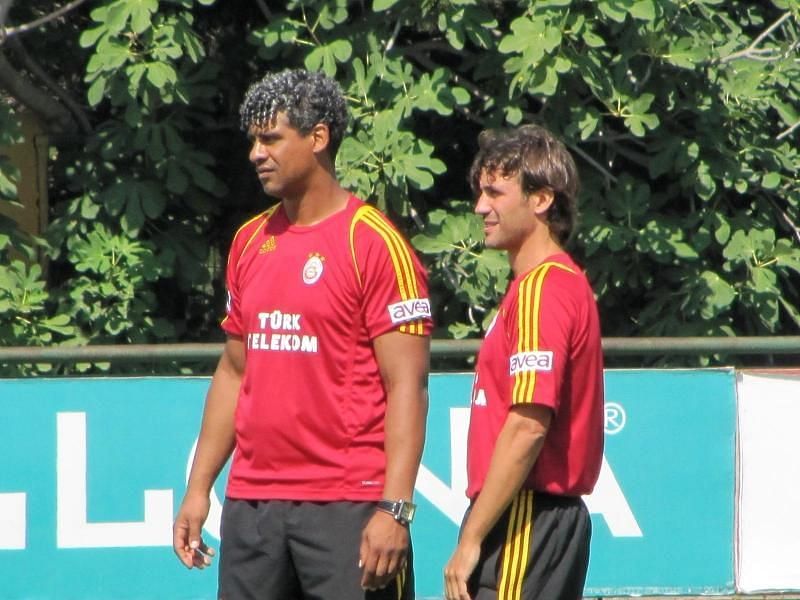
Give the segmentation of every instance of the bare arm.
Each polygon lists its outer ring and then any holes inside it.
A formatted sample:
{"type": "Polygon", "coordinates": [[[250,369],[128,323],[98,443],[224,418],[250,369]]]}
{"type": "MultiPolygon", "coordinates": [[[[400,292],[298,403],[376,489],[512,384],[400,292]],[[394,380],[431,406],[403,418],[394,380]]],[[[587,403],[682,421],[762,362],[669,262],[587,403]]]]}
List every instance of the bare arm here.
{"type": "Polygon", "coordinates": [[[201,530],[209,511],[209,495],[216,479],[232,452],[235,442],[234,414],[245,363],[244,344],[240,338],[229,337],[213,377],[206,399],[200,433],[185,495],[173,527],[173,548],[178,557],[185,566],[202,568],[210,563],[208,556],[214,556],[214,550],[206,546],[201,538],[201,530]]]}
{"type": "Polygon", "coordinates": [[[550,408],[534,404],[512,406],[497,440],[485,482],[462,529],[459,543],[445,570],[446,599],[468,600],[467,582],[479,559],[481,543],[521,488],[536,460],[543,445],[552,416],[550,408]]]}
{"type": "MultiPolygon", "coordinates": [[[[387,395],[385,426],[386,477],[383,493],[385,499],[411,501],[423,449],[427,411],[427,383],[429,364],[429,338],[394,331],[374,339],[374,347],[387,395]]],[[[363,567],[362,586],[368,589],[382,588],[403,567],[407,554],[409,537],[408,530],[389,515],[378,510],[363,531],[360,558],[363,567]]]]}

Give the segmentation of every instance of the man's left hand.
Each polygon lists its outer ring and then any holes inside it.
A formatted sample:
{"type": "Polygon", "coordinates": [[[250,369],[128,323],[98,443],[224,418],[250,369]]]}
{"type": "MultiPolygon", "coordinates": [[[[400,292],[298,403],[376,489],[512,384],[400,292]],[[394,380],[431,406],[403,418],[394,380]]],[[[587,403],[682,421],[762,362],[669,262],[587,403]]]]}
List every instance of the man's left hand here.
{"type": "Polygon", "coordinates": [[[362,576],[361,585],[363,589],[370,590],[383,589],[405,564],[407,558],[409,543],[409,532],[406,526],[397,521],[390,515],[381,511],[376,511],[363,530],[359,555],[359,562],[362,569],[362,576]]]}
{"type": "Polygon", "coordinates": [[[471,543],[467,540],[462,539],[444,570],[445,584],[445,600],[470,600],[467,586],[468,581],[479,561],[481,548],[479,543],[471,543]]]}

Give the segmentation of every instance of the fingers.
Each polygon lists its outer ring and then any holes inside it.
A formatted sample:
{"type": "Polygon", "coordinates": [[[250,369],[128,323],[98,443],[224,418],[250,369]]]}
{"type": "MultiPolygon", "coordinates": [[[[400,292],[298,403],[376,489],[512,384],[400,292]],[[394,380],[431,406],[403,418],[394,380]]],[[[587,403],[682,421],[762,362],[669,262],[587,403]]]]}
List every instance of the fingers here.
{"type": "Polygon", "coordinates": [[[369,527],[363,534],[359,555],[359,565],[362,570],[361,587],[366,590],[373,590],[385,588],[405,565],[407,554],[407,530],[402,530],[401,535],[396,538],[383,535],[375,535],[376,530],[369,531],[369,527]]]}
{"type": "Polygon", "coordinates": [[[199,569],[203,569],[206,567],[211,565],[213,556],[215,556],[215,550],[207,545],[201,539],[190,542],[190,549],[192,553],[192,566],[199,569]]]}
{"type": "Polygon", "coordinates": [[[447,564],[444,571],[445,595],[445,600],[470,600],[468,589],[468,581],[475,570],[480,554],[480,545],[465,543],[462,539],[462,544],[460,544],[447,564]]]}
{"type": "Polygon", "coordinates": [[[200,520],[193,518],[188,518],[188,538],[190,547],[194,550],[204,551],[202,549],[205,545],[202,540],[201,531],[202,527],[202,523],[200,520]]]}
{"type": "Polygon", "coordinates": [[[445,572],[445,600],[471,600],[468,592],[466,579],[460,577],[454,573],[447,570],[445,572]]]}
{"type": "Polygon", "coordinates": [[[194,553],[190,549],[188,537],[188,528],[185,523],[176,520],[173,527],[173,550],[178,558],[187,568],[191,568],[193,564],[192,558],[194,553]]]}
{"type": "Polygon", "coordinates": [[[191,519],[184,518],[179,515],[173,527],[173,549],[181,563],[189,569],[194,568],[202,569],[211,565],[212,559],[215,555],[215,550],[205,544],[200,533],[200,526],[191,524],[191,519]]]}
{"type": "Polygon", "coordinates": [[[363,566],[362,588],[369,590],[383,589],[390,584],[397,574],[405,564],[405,558],[395,554],[377,554],[373,556],[372,560],[369,559],[363,566]]]}

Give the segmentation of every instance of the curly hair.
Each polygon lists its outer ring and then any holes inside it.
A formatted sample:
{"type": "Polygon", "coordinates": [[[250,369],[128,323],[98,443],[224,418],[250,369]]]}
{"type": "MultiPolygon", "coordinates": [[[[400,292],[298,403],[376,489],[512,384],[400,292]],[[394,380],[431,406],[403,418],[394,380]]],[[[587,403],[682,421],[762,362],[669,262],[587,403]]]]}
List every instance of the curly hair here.
{"type": "Polygon", "coordinates": [[[547,223],[562,245],[568,242],[577,223],[577,197],[580,185],[577,168],[573,158],[563,143],[545,128],[538,125],[528,124],[509,130],[485,130],[478,136],[479,150],[470,168],[469,179],[473,193],[478,194],[481,173],[497,173],[504,177],[519,175],[522,190],[527,196],[543,188],[553,190],[555,200],[547,212],[547,223]]]}
{"type": "Polygon", "coordinates": [[[240,108],[240,122],[242,130],[247,131],[253,126],[260,127],[268,126],[277,113],[284,112],[287,116],[290,125],[304,135],[308,134],[314,126],[321,123],[327,125],[330,133],[330,155],[334,158],[344,136],[349,120],[347,105],[341,88],[336,81],[318,72],[311,72],[300,69],[291,70],[287,69],[277,73],[269,73],[248,88],[240,108]]]}

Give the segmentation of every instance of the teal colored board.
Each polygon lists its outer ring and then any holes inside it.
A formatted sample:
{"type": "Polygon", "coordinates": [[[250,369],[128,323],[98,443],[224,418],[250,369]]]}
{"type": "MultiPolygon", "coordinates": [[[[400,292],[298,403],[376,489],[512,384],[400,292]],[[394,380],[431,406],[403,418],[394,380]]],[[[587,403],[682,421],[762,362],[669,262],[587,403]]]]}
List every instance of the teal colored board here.
{"type": "MultiPolygon", "coordinates": [[[[217,568],[189,572],[173,558],[169,524],[181,498],[208,382],[206,378],[144,378],[140,379],[41,379],[0,381],[0,437],[5,443],[0,458],[0,533],[0,596],[5,600],[40,599],[214,599],[217,568]]],[[[725,593],[733,591],[733,531],[735,448],[735,383],[732,370],[707,371],[607,371],[607,468],[601,480],[605,500],[590,499],[594,530],[587,595],[725,593]],[[632,535],[631,517],[640,535],[632,535]]],[[[442,569],[454,545],[463,506],[463,453],[472,376],[464,374],[438,374],[431,376],[429,424],[422,472],[417,487],[418,514],[413,529],[418,598],[442,597],[442,569]]],[[[212,516],[205,536],[215,546],[217,530],[212,516]]],[[[222,497],[224,480],[214,490],[222,497]]]]}

